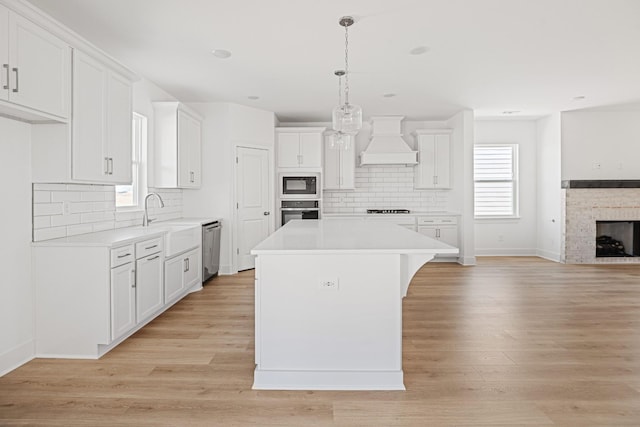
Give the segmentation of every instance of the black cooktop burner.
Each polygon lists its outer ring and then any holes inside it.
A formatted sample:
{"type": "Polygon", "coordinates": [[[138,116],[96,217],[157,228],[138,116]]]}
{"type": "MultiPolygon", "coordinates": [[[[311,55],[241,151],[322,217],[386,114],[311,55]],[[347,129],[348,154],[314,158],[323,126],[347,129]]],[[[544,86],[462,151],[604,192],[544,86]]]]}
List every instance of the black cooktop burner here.
{"type": "Polygon", "coordinates": [[[409,214],[411,210],[405,209],[367,209],[367,214],[409,214]]]}

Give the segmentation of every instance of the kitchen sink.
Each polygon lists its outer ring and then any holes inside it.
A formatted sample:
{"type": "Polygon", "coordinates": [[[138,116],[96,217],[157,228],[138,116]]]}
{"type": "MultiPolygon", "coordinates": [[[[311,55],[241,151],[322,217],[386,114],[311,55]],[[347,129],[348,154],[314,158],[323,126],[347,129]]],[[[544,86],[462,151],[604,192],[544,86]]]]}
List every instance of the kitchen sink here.
{"type": "Polygon", "coordinates": [[[169,258],[177,254],[186,250],[191,249],[201,244],[202,236],[202,228],[198,225],[185,225],[161,223],[149,225],[149,228],[155,230],[159,230],[164,232],[164,243],[165,257],[169,258]]]}

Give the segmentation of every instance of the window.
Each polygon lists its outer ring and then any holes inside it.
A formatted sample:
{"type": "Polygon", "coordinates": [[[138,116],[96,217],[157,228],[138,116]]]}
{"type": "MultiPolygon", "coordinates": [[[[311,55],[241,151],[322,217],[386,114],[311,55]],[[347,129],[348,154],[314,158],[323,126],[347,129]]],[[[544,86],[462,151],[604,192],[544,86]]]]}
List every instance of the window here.
{"type": "Polygon", "coordinates": [[[474,148],[474,209],[476,218],[502,218],[518,216],[518,189],[517,180],[518,148],[517,144],[476,144],[474,148]]]}
{"type": "Polygon", "coordinates": [[[136,208],[141,205],[141,201],[144,196],[146,183],[144,179],[146,146],[147,138],[147,118],[134,112],[132,120],[132,184],[128,185],[115,185],[115,191],[116,195],[115,199],[117,208],[136,208]]]}

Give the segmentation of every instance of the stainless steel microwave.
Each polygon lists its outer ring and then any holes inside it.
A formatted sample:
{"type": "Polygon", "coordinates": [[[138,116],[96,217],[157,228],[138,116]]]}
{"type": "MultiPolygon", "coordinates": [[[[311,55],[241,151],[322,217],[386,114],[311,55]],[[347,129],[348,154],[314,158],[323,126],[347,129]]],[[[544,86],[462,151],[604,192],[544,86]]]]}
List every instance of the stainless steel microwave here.
{"type": "Polygon", "coordinates": [[[315,199],[320,197],[319,178],[317,175],[282,175],[280,179],[281,180],[280,187],[280,195],[282,199],[291,198],[296,198],[315,199]]]}

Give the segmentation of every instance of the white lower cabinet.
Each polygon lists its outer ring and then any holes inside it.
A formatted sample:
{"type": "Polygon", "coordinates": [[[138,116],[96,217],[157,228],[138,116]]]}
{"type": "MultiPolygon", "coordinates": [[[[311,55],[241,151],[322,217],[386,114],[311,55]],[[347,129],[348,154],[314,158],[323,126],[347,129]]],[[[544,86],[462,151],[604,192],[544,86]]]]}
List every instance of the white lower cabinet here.
{"type": "Polygon", "coordinates": [[[158,311],[164,305],[163,284],[163,261],[161,252],[136,260],[136,318],[140,321],[144,321],[158,311]]]}
{"type": "Polygon", "coordinates": [[[122,245],[93,245],[79,242],[75,245],[40,242],[33,246],[33,267],[36,298],[35,319],[36,357],[99,358],[188,293],[201,279],[201,247],[197,246],[165,262],[162,234],[152,238],[147,237],[122,245]]]}
{"type": "Polygon", "coordinates": [[[136,325],[136,291],[135,287],[136,277],[136,272],[133,262],[128,263],[111,269],[111,290],[110,294],[111,298],[111,339],[115,340],[129,331],[136,325]]]}
{"type": "Polygon", "coordinates": [[[439,240],[454,247],[458,247],[458,232],[457,217],[418,217],[418,232],[434,239],[439,240]]]}
{"type": "Polygon", "coordinates": [[[164,299],[165,303],[171,302],[201,280],[201,274],[200,261],[201,257],[199,247],[179,255],[165,261],[165,267],[164,271],[165,277],[164,299]]]}

